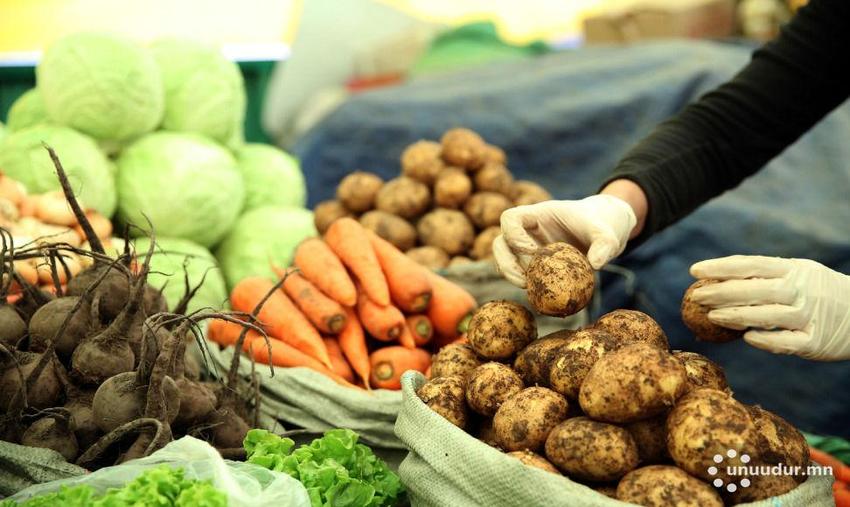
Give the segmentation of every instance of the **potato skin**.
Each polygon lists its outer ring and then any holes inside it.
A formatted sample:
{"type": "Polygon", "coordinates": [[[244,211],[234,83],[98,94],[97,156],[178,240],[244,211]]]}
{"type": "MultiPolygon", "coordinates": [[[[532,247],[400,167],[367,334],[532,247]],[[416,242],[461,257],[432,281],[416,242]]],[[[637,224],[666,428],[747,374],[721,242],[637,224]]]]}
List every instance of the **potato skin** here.
{"type": "Polygon", "coordinates": [[[683,364],[670,354],[646,343],[633,343],[603,356],[594,364],[582,383],[578,399],[583,410],[590,417],[597,420],[616,423],[626,423],[658,415],[673,405],[679,397],[683,395],[687,388],[687,376],[683,364]]]}
{"type": "Polygon", "coordinates": [[[501,234],[501,228],[498,226],[492,226],[485,229],[477,235],[473,243],[470,253],[471,257],[477,260],[482,260],[492,258],[493,256],[492,244],[496,237],[501,234]]]}
{"type": "Polygon", "coordinates": [[[508,198],[501,194],[494,192],[483,191],[474,193],[464,204],[464,211],[469,218],[478,228],[482,229],[487,227],[499,225],[502,213],[514,205],[508,198]]]}
{"type": "Polygon", "coordinates": [[[440,172],[444,169],[444,164],[441,158],[442,147],[440,143],[424,140],[420,140],[408,146],[403,152],[401,156],[401,160],[402,174],[428,185],[432,185],[440,172]]]}
{"type": "Polygon", "coordinates": [[[515,206],[528,205],[546,201],[553,199],[552,195],[541,186],[534,182],[526,180],[518,180],[512,185],[510,197],[512,198],[515,206]]]}
{"type": "Polygon", "coordinates": [[[418,389],[417,394],[422,401],[434,411],[462,430],[466,427],[469,416],[464,394],[464,380],[457,376],[450,376],[432,379],[418,389]]]}
{"type": "Polygon", "coordinates": [[[621,344],[619,340],[602,329],[588,328],[579,330],[567,339],[567,343],[560,350],[550,368],[549,384],[552,389],[568,398],[573,400],[577,399],[582,382],[592,367],[602,356],[619,348],[621,344]]]}
{"type": "Polygon", "coordinates": [[[645,342],[664,350],[669,350],[669,344],[666,336],[659,324],[647,314],[636,310],[618,309],[601,316],[594,326],[603,329],[622,340],[624,344],[634,342],[645,342]]]}
{"type": "Polygon", "coordinates": [[[503,402],[492,419],[497,442],[501,448],[507,451],[529,450],[535,451],[543,446],[551,430],[566,417],[568,409],[568,403],[564,397],[548,389],[540,387],[528,387],[503,402]]]}
{"type": "Polygon", "coordinates": [[[689,389],[704,387],[724,391],[728,391],[729,387],[723,370],[720,366],[701,354],[684,351],[673,351],[674,356],[681,361],[685,367],[688,378],[689,389]]]}
{"type": "Polygon", "coordinates": [[[374,207],[377,194],[382,188],[384,184],[382,179],[374,173],[360,171],[355,171],[343,178],[337,188],[337,199],[349,210],[353,212],[359,213],[367,211],[374,207]]]}
{"type": "Polygon", "coordinates": [[[475,132],[469,129],[463,128],[454,128],[445,132],[441,139],[442,149],[442,158],[450,164],[468,169],[476,169],[482,165],[487,155],[487,146],[483,139],[475,132]]]}
{"type": "Polygon", "coordinates": [[[470,264],[474,262],[471,258],[464,256],[453,256],[447,266],[450,267],[462,265],[470,264]]]}
{"type": "Polygon", "coordinates": [[[598,484],[590,485],[591,489],[610,498],[617,499],[617,483],[611,484],[598,484]]]}
{"type": "Polygon", "coordinates": [[[406,255],[418,263],[432,270],[435,270],[445,268],[449,263],[449,255],[440,248],[432,246],[422,246],[405,251],[406,255]]]}
{"type": "Polygon", "coordinates": [[[468,175],[462,169],[455,167],[447,167],[439,173],[435,180],[433,192],[434,194],[434,202],[437,207],[452,209],[459,209],[467,200],[472,193],[472,182],[468,175]]]}
{"type": "Polygon", "coordinates": [[[474,174],[474,179],[476,190],[480,192],[485,191],[498,193],[509,197],[513,188],[513,176],[508,169],[503,164],[495,163],[487,163],[474,174]]]}
{"type": "Polygon", "coordinates": [[[673,466],[653,465],[639,468],[628,473],[620,481],[617,488],[617,498],[622,501],[650,507],[723,507],[723,502],[716,489],[702,481],[689,475],[682,470],[673,466]]]}
{"type": "Polygon", "coordinates": [[[523,306],[512,301],[500,300],[487,302],[476,311],[470,320],[467,335],[469,343],[478,355],[487,359],[508,359],[524,348],[533,340],[537,338],[537,329],[533,314],[523,306]]]}
{"type": "Polygon", "coordinates": [[[546,459],[538,454],[527,450],[523,450],[521,451],[515,451],[506,453],[506,454],[519,460],[525,465],[541,469],[545,471],[561,475],[560,471],[546,459]]]}
{"type": "Polygon", "coordinates": [[[693,291],[698,288],[718,282],[717,280],[703,279],[696,282],[687,289],[682,300],[681,311],[682,318],[684,323],[688,327],[698,340],[709,342],[720,343],[733,341],[743,337],[744,331],[731,329],[720,326],[710,321],[708,317],[709,308],[693,301],[692,296],[693,291]]]}
{"type": "Polygon", "coordinates": [[[589,481],[604,482],[616,480],[637,466],[639,461],[637,447],[632,437],[627,431],[620,427],[592,420],[586,417],[575,417],[562,422],[552,429],[545,443],[545,456],[569,477],[589,481]]]}
{"type": "Polygon", "coordinates": [[[339,218],[346,217],[352,217],[354,216],[339,200],[329,200],[318,203],[314,209],[314,224],[319,234],[324,234],[332,222],[339,218]]]}
{"type": "Polygon", "coordinates": [[[379,210],[372,210],[362,215],[359,220],[362,225],[398,248],[403,251],[409,250],[415,246],[417,238],[417,234],[415,228],[406,220],[398,216],[379,210]]]}
{"type": "Polygon", "coordinates": [[[567,339],[576,332],[572,330],[559,330],[533,341],[518,354],[513,366],[514,370],[519,374],[526,386],[539,386],[548,387],[551,367],[560,350],[567,344],[567,339]]]}
{"type": "Polygon", "coordinates": [[[429,208],[431,200],[430,191],[426,185],[409,177],[401,176],[387,182],[378,192],[375,198],[375,208],[396,215],[409,220],[420,216],[429,208]]]}
{"type": "Polygon", "coordinates": [[[417,227],[419,238],[423,245],[438,247],[450,255],[465,254],[474,241],[475,232],[472,224],[466,216],[460,211],[439,208],[428,213],[419,220],[417,227]]]}
{"type": "Polygon", "coordinates": [[[537,250],[527,268],[526,277],[528,284],[527,294],[529,301],[536,310],[542,314],[562,317],[572,315],[583,309],[591,300],[595,286],[593,270],[586,258],[578,249],[566,243],[554,243],[537,250]]]}
{"type": "Polygon", "coordinates": [[[492,418],[485,418],[480,421],[475,429],[474,433],[470,433],[483,442],[492,447],[499,448],[498,444],[495,437],[495,432],[493,428],[493,422],[492,418]]]}
{"type": "Polygon", "coordinates": [[[508,366],[495,362],[488,362],[474,369],[469,375],[466,390],[467,405],[474,411],[485,416],[492,417],[504,401],[521,391],[525,387],[519,375],[508,366]]]}
{"type": "Polygon", "coordinates": [[[661,415],[627,424],[624,427],[632,436],[637,446],[641,464],[655,464],[670,460],[666,440],[667,433],[666,426],[667,412],[661,414],[661,415]]]}
{"type": "Polygon", "coordinates": [[[433,379],[441,377],[458,376],[465,380],[468,379],[471,373],[483,363],[469,344],[465,343],[453,343],[444,347],[434,356],[431,367],[431,378],[433,379]]]}

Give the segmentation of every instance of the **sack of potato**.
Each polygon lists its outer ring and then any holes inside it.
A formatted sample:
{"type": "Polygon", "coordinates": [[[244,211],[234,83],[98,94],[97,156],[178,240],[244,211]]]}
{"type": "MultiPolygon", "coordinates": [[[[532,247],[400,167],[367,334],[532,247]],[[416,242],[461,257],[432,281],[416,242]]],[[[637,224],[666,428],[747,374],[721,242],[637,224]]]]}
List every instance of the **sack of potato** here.
{"type": "MultiPolygon", "coordinates": [[[[746,405],[733,398],[722,368],[700,354],[670,350],[665,333],[650,316],[633,310],[615,310],[581,330],[561,330],[538,339],[533,314],[519,303],[494,300],[482,306],[471,319],[467,333],[468,343],[447,346],[433,359],[430,381],[412,371],[403,377],[403,404],[395,432],[412,451],[399,469],[415,505],[493,505],[502,503],[540,505],[614,505],[621,502],[650,506],[716,506],[746,504],[791,506],[832,505],[831,475],[804,475],[810,462],[808,446],[799,431],[783,419],[759,407],[746,405]],[[778,466],[784,467],[781,473],[760,473],[778,466]]],[[[571,315],[585,306],[593,293],[593,270],[579,251],[563,243],[541,248],[528,265],[529,299],[539,312],[551,315],[571,315]]]]}
{"type": "Polygon", "coordinates": [[[393,244],[423,265],[437,269],[491,258],[491,244],[499,232],[499,220],[502,212],[511,207],[551,199],[551,194],[532,181],[516,180],[508,169],[506,155],[500,148],[488,144],[476,133],[468,129],[456,128],[446,132],[440,142],[421,140],[409,146],[401,155],[401,176],[385,182],[377,174],[361,171],[352,172],[342,180],[337,189],[337,199],[319,203],[314,210],[315,227],[322,234],[335,219],[344,216],[357,217],[362,225],[393,244]]]}

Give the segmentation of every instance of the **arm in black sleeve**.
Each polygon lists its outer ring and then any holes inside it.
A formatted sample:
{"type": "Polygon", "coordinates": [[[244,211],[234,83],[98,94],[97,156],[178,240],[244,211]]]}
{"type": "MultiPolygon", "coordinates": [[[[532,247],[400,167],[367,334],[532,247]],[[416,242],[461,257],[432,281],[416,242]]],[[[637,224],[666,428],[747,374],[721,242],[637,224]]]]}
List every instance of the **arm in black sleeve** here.
{"type": "Polygon", "coordinates": [[[653,133],[626,154],[608,181],[624,178],[636,182],[648,196],[649,210],[644,230],[632,242],[634,246],[658,231],[680,219],[708,200],[737,185],[779,154],[850,95],[850,0],[811,0],[782,31],[779,37],[755,52],[750,63],[730,81],[703,96],[672,119],[658,126],[653,133]]]}

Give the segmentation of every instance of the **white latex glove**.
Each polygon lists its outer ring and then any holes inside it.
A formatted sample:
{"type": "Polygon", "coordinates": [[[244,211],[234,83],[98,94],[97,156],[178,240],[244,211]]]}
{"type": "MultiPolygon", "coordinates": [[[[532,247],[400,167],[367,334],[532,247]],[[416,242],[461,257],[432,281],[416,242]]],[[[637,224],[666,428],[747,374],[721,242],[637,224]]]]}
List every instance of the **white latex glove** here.
{"type": "Polygon", "coordinates": [[[494,240],[493,251],[498,269],[508,281],[520,287],[526,287],[525,272],[528,262],[537,249],[554,242],[567,242],[585,253],[592,267],[598,270],[609,261],[624,251],[631,232],[637,221],[631,206],[619,198],[609,195],[599,194],[575,201],[559,201],[553,200],[530,205],[519,206],[505,211],[501,216],[501,235],[494,240]]]}
{"type": "Polygon", "coordinates": [[[709,320],[721,326],[741,330],[750,328],[743,337],[752,346],[775,353],[795,354],[808,359],[821,360],[835,360],[850,359],[850,277],[832,270],[812,260],[738,255],[699,262],[691,266],[691,275],[701,279],[718,279],[722,282],[694,290],[693,297],[696,302],[714,308],[708,314],[709,320]]]}

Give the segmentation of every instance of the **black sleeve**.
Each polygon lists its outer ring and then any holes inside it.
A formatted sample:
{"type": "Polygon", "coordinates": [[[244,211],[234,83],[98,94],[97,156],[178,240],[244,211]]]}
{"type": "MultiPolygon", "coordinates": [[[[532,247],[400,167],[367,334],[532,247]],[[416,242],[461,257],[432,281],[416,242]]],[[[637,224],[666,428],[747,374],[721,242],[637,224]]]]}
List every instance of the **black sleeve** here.
{"type": "Polygon", "coordinates": [[[850,95],[850,0],[811,0],[782,31],[779,37],[755,52],[750,63],[730,81],[703,96],[675,117],[659,125],[653,133],[628,152],[607,181],[624,178],[636,182],[648,196],[649,210],[645,230],[631,242],[633,246],[683,217],[708,200],[739,184],[779,154],[850,95]]]}

